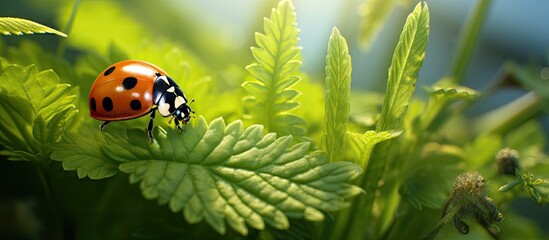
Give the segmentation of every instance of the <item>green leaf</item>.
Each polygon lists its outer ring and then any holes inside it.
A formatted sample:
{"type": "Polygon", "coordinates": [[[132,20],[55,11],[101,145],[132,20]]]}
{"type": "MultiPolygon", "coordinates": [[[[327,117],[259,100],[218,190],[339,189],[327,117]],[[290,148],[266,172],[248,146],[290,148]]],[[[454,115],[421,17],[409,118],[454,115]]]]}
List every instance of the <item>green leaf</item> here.
{"type": "Polygon", "coordinates": [[[275,133],[263,134],[264,130],[261,125],[253,125],[245,130],[240,120],[227,125],[220,117],[208,124],[203,117],[199,117],[195,126],[185,128],[182,134],[172,129],[165,130],[157,126],[154,131],[156,141],[152,144],[147,141],[145,129],[129,129],[125,131],[105,131],[104,139],[96,137],[89,138],[90,133],[78,134],[74,133],[66,134],[61,142],[55,146],[51,157],[62,162],[66,170],[79,170],[79,177],[102,178],[116,173],[115,166],[121,171],[130,174],[130,183],[139,183],[144,197],[148,199],[157,199],[159,204],[163,205],[167,204],[173,212],[182,212],[185,219],[190,223],[205,221],[217,231],[222,234],[226,232],[226,224],[243,235],[248,234],[248,226],[258,229],[264,229],[266,225],[279,229],[288,229],[289,218],[302,218],[312,221],[322,221],[325,217],[323,211],[337,211],[350,205],[344,199],[361,193],[361,189],[349,183],[361,173],[360,168],[351,162],[328,163],[320,151],[308,153],[309,143],[305,142],[291,145],[292,136],[276,137],[275,133]]]}
{"type": "Polygon", "coordinates": [[[54,160],[62,161],[63,168],[68,171],[76,170],[79,178],[89,177],[91,179],[99,179],[111,177],[119,172],[117,162],[111,160],[107,154],[103,152],[100,146],[104,144],[108,144],[104,139],[103,133],[98,129],[80,128],[77,133],[73,132],[67,132],[63,135],[62,140],[57,143],[50,146],[53,152],[50,157],[54,160]]]}
{"type": "Polygon", "coordinates": [[[80,84],[81,80],[75,72],[74,66],[67,59],[57,56],[50,51],[41,47],[38,43],[33,41],[29,38],[22,39],[17,47],[13,46],[8,46],[5,53],[4,57],[10,61],[10,63],[20,65],[22,66],[35,65],[37,69],[52,69],[59,77],[61,81],[65,83],[80,84]]]}
{"type": "Polygon", "coordinates": [[[0,17],[0,33],[4,35],[9,35],[14,34],[18,35],[40,33],[50,33],[58,35],[63,37],[67,37],[66,34],[51,28],[29,20],[19,18],[7,17],[0,17]]]}
{"type": "Polygon", "coordinates": [[[286,135],[291,134],[297,137],[303,137],[305,133],[305,121],[300,117],[289,112],[299,107],[299,103],[295,101],[300,92],[290,88],[299,82],[301,78],[295,74],[301,64],[300,53],[301,48],[297,46],[299,39],[294,7],[290,1],[281,1],[276,8],[272,10],[271,17],[264,19],[264,33],[255,33],[255,39],[257,46],[251,48],[252,54],[256,61],[245,68],[255,80],[244,82],[241,86],[250,94],[242,99],[247,111],[254,123],[265,125],[267,132],[275,132],[280,135],[286,135]],[[282,125],[281,120],[286,122],[282,125]]]}
{"type": "Polygon", "coordinates": [[[439,96],[444,97],[449,99],[472,100],[473,100],[479,97],[479,93],[476,90],[472,89],[462,86],[448,87],[443,87],[435,86],[433,87],[425,87],[426,91],[428,92],[430,96],[439,96]]]}
{"type": "Polygon", "coordinates": [[[451,79],[443,79],[433,87],[423,87],[429,95],[429,98],[426,109],[423,110],[423,114],[421,116],[421,128],[417,131],[424,131],[433,125],[438,127],[442,123],[446,122],[445,120],[450,116],[455,115],[456,110],[448,107],[450,103],[461,100],[466,101],[472,101],[477,99],[480,95],[477,91],[463,86],[458,86],[452,83],[451,79]]]}
{"type": "Polygon", "coordinates": [[[350,113],[350,99],[351,77],[352,68],[351,63],[351,59],[346,41],[340,34],[337,28],[334,27],[328,45],[328,53],[326,59],[325,104],[324,133],[322,141],[324,151],[326,151],[331,162],[339,161],[343,159],[348,118],[350,113]]]}
{"type": "Polygon", "coordinates": [[[386,19],[395,4],[396,0],[367,0],[361,5],[360,10],[361,19],[360,28],[360,33],[359,37],[362,48],[369,48],[373,40],[376,36],[386,19]]]}
{"type": "Polygon", "coordinates": [[[10,160],[25,160],[25,157],[30,154],[21,154],[24,153],[29,153],[34,157],[26,160],[36,160],[33,153],[37,153],[40,151],[35,147],[38,145],[32,135],[32,131],[29,127],[34,122],[30,119],[35,119],[35,113],[33,112],[31,104],[21,97],[9,93],[4,89],[0,87],[0,114],[4,115],[0,119],[0,142],[5,146],[6,150],[1,151],[0,154],[8,156],[10,160]]]}
{"type": "Polygon", "coordinates": [[[524,179],[517,178],[512,181],[511,182],[504,185],[497,190],[500,192],[505,192],[510,190],[518,185],[523,183],[524,181],[524,179]]]}
{"type": "Polygon", "coordinates": [[[15,65],[7,65],[0,74],[0,113],[4,116],[0,122],[0,143],[6,147],[0,154],[7,155],[13,160],[44,161],[49,161],[50,150],[46,146],[59,140],[74,109],[73,103],[76,97],[69,84],[60,84],[59,79],[53,71],[49,70],[38,72],[34,66],[22,67],[15,65]]]}
{"type": "Polygon", "coordinates": [[[422,3],[419,3],[408,17],[394,52],[389,72],[386,94],[384,99],[381,116],[376,127],[377,131],[384,131],[392,129],[398,129],[400,120],[406,111],[414,91],[419,71],[422,65],[425,55],[425,50],[429,34],[429,15],[428,8],[426,4],[422,8],[422,3]]]}
{"type": "Polygon", "coordinates": [[[504,192],[508,191],[517,186],[523,184],[522,191],[528,193],[532,201],[536,202],[539,206],[543,206],[544,204],[549,203],[549,179],[537,178],[530,172],[523,172],[519,170],[516,173],[516,179],[507,184],[506,184],[498,189],[499,192],[504,192]]]}
{"type": "Polygon", "coordinates": [[[348,136],[352,143],[357,156],[356,163],[364,169],[366,169],[371,152],[375,145],[381,142],[395,138],[399,136],[403,131],[390,131],[382,132],[378,133],[374,131],[368,131],[363,134],[355,133],[349,133],[348,136]]]}

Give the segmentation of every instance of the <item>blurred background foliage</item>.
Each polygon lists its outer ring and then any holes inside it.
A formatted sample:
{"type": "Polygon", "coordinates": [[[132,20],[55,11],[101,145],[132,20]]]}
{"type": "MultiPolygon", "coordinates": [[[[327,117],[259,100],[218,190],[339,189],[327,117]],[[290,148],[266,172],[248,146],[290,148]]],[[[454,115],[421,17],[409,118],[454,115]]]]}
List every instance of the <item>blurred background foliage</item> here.
{"type": "MultiPolygon", "coordinates": [[[[0,16],[11,16],[29,19],[63,31],[70,36],[65,39],[49,35],[5,36],[0,37],[0,56],[23,66],[34,64],[41,70],[52,68],[60,77],[61,81],[78,87],[82,96],[87,96],[90,87],[97,74],[113,62],[129,58],[146,60],[160,66],[176,79],[189,96],[196,99],[192,107],[209,121],[222,115],[228,123],[244,115],[240,100],[244,93],[240,86],[249,76],[244,67],[254,61],[248,47],[255,45],[253,32],[262,31],[262,20],[278,2],[271,0],[200,1],[90,0],[77,1],[77,10],[73,25],[68,29],[67,23],[75,5],[75,1],[57,0],[20,0],[1,3],[0,16]]],[[[445,151],[429,153],[423,161],[445,171],[435,180],[443,186],[434,185],[432,176],[424,177],[421,168],[416,169],[417,178],[403,185],[399,193],[409,203],[394,213],[399,217],[389,226],[399,234],[383,236],[389,239],[412,235],[431,226],[425,219],[437,219],[440,214],[438,209],[448,197],[436,189],[449,189],[449,181],[461,170],[471,170],[496,164],[491,162],[499,149],[509,146],[521,152],[522,165],[538,176],[549,173],[548,164],[539,165],[540,158],[546,161],[548,123],[547,104],[538,104],[508,129],[494,131],[511,131],[503,138],[482,135],[470,142],[471,136],[489,129],[496,117],[525,109],[508,104],[526,97],[532,90],[548,102],[549,61],[549,2],[541,0],[530,1],[493,1],[462,83],[466,86],[483,92],[482,98],[467,108],[463,117],[455,117],[440,130],[464,148],[458,157],[445,151]],[[479,120],[477,125],[470,127],[464,117],[479,120]],[[454,163],[446,169],[441,160],[454,163]]],[[[59,174],[50,176],[57,192],[53,203],[43,204],[44,195],[39,177],[30,163],[0,161],[1,210],[23,222],[28,232],[39,232],[49,228],[63,228],[46,230],[47,238],[55,239],[61,236],[78,236],[85,239],[117,239],[130,233],[137,239],[165,239],[186,236],[190,238],[221,238],[204,223],[189,226],[182,217],[143,199],[137,187],[126,188],[127,180],[123,175],[96,181],[85,179],[74,181],[75,173],[63,173],[60,164],[50,164],[51,171],[59,174]],[[52,222],[42,222],[40,216],[51,216],[52,222]],[[72,194],[76,189],[87,189],[80,195],[72,194]],[[56,205],[53,211],[47,205],[56,205]]],[[[301,116],[307,116],[307,131],[316,144],[320,142],[324,105],[322,92],[327,41],[332,27],[337,26],[348,41],[353,62],[353,71],[350,130],[362,130],[373,126],[385,86],[392,53],[406,17],[417,1],[407,0],[376,1],[372,0],[294,0],[302,49],[301,83],[295,87],[303,93],[298,100],[304,106],[294,111],[301,116]]],[[[418,86],[427,86],[437,82],[448,73],[462,26],[476,0],[433,0],[428,2],[431,15],[431,32],[425,61],[419,75],[418,86]]],[[[511,240],[516,234],[526,239],[540,237],[549,228],[548,211],[523,198],[502,209],[516,209],[507,213],[503,230],[511,240]]],[[[273,230],[262,232],[252,230],[247,238],[268,237],[315,237],[306,235],[311,224],[296,221],[289,233],[273,230]]],[[[413,126],[413,118],[423,111],[423,102],[430,94],[420,87],[416,91],[418,100],[411,105],[405,124],[413,126]]],[[[86,98],[80,97],[79,116],[76,123],[98,125],[87,116],[86,98]]],[[[453,228],[445,227],[439,237],[445,239],[460,237],[453,228]]],[[[0,220],[0,232],[17,231],[10,220],[0,220]]],[[[486,234],[472,225],[468,239],[485,238],[486,234]]],[[[507,181],[495,178],[488,187],[494,192],[507,181]]],[[[516,192],[490,196],[500,202],[516,192]]],[[[147,119],[136,119],[122,124],[145,124],[147,119]]],[[[484,171],[490,180],[496,172],[484,171]]],[[[229,231],[227,238],[241,236],[229,231]]],[[[158,125],[169,126],[165,121],[156,121],[158,125]]]]}

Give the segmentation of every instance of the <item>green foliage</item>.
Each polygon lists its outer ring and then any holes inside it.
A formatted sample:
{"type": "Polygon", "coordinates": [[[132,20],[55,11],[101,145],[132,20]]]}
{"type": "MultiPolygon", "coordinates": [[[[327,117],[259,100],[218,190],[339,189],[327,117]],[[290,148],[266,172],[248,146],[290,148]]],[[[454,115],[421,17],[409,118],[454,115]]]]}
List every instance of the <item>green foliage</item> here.
{"type": "Polygon", "coordinates": [[[367,165],[370,158],[372,149],[379,143],[395,138],[401,135],[402,131],[387,131],[378,133],[374,131],[368,131],[362,134],[358,133],[349,133],[348,137],[353,144],[354,149],[356,153],[354,156],[356,156],[356,163],[360,165],[364,170],[367,165]]]}
{"type": "Polygon", "coordinates": [[[77,170],[79,177],[102,178],[111,176],[116,173],[116,165],[122,172],[130,174],[130,182],[139,183],[145,199],[157,199],[160,205],[168,204],[173,212],[183,211],[184,218],[190,223],[197,223],[204,220],[217,231],[223,235],[226,231],[225,222],[240,234],[247,235],[248,231],[246,224],[260,230],[264,229],[266,224],[278,229],[287,229],[289,225],[288,218],[304,218],[311,221],[322,221],[324,217],[323,211],[336,211],[348,206],[343,199],[360,193],[360,189],[346,182],[358,176],[361,171],[356,165],[346,162],[328,164],[320,152],[306,153],[310,143],[301,143],[291,146],[292,136],[277,137],[273,132],[263,136],[263,127],[256,124],[244,130],[241,120],[226,125],[220,117],[208,125],[203,118],[199,118],[197,124],[180,134],[173,130],[164,131],[161,127],[155,130],[157,142],[150,144],[143,139],[146,135],[144,130],[130,129],[125,132],[106,134],[104,138],[97,137],[87,139],[87,135],[68,133],[59,144],[54,147],[53,159],[63,161],[63,165],[66,170],[77,170]],[[128,149],[128,144],[134,147],[128,149]]]}
{"type": "Polygon", "coordinates": [[[28,20],[19,18],[7,17],[0,17],[0,33],[4,35],[9,35],[14,34],[18,35],[40,33],[50,33],[58,35],[58,36],[67,37],[66,34],[51,28],[35,22],[28,20]]]}
{"type": "Polygon", "coordinates": [[[264,125],[266,130],[270,132],[275,132],[282,136],[290,134],[297,137],[303,137],[305,133],[305,121],[300,117],[289,112],[299,107],[300,103],[294,100],[302,93],[291,88],[298,83],[301,79],[296,73],[301,63],[300,58],[300,52],[301,48],[297,47],[299,30],[298,32],[294,7],[290,1],[281,1],[276,9],[272,9],[271,18],[265,18],[263,27],[264,33],[255,33],[255,40],[258,47],[250,48],[256,62],[249,65],[245,68],[257,81],[247,81],[241,86],[250,94],[242,99],[250,116],[254,122],[264,125]]]}
{"type": "MultiPolygon", "coordinates": [[[[387,83],[387,89],[380,118],[376,126],[377,131],[395,130],[399,128],[401,119],[407,109],[414,91],[418,73],[424,58],[426,45],[429,33],[429,14],[427,5],[422,6],[420,2],[409,16],[407,20],[398,43],[395,49],[387,83]]],[[[367,192],[376,189],[377,183],[382,176],[387,158],[386,152],[389,147],[387,143],[382,145],[375,147],[370,166],[365,174],[364,187],[367,192]]],[[[373,201],[373,195],[367,201],[366,206],[372,207],[373,201]]]]}
{"type": "Polygon", "coordinates": [[[429,34],[429,14],[427,5],[422,7],[420,2],[409,16],[405,24],[394,53],[389,71],[386,93],[383,104],[381,116],[375,128],[379,131],[384,131],[398,128],[400,121],[408,106],[414,91],[418,73],[425,57],[425,50],[429,34]]]}
{"type": "Polygon", "coordinates": [[[500,192],[506,192],[510,190],[519,185],[523,185],[522,190],[527,193],[534,202],[541,206],[549,202],[549,179],[543,179],[534,177],[534,175],[530,173],[523,173],[517,170],[516,175],[516,179],[502,186],[497,190],[500,192]]]}
{"type": "MultiPolygon", "coordinates": [[[[395,50],[389,72],[387,83],[387,89],[383,103],[381,115],[376,125],[376,129],[379,134],[386,135],[385,139],[390,139],[401,133],[394,131],[400,127],[400,121],[407,109],[414,91],[418,73],[425,55],[425,50],[429,32],[429,18],[428,7],[419,3],[414,10],[408,17],[395,50]]],[[[360,184],[368,194],[355,199],[354,204],[355,208],[345,213],[341,216],[342,220],[336,226],[334,237],[344,236],[344,238],[351,236],[362,238],[372,237],[359,226],[348,223],[355,222],[369,222],[373,221],[372,211],[376,197],[375,192],[378,187],[378,183],[382,178],[388,157],[388,153],[391,148],[390,141],[386,141],[373,147],[366,171],[360,180],[360,184]]],[[[372,145],[363,144],[365,148],[372,145]]]]}
{"type": "Polygon", "coordinates": [[[457,110],[452,108],[448,108],[449,105],[455,102],[462,101],[473,101],[479,98],[479,93],[472,89],[462,86],[455,86],[449,79],[444,79],[432,87],[425,87],[425,89],[428,93],[429,97],[425,111],[421,117],[421,124],[422,122],[421,131],[430,128],[436,129],[442,124],[451,116],[456,114],[457,110]]]}
{"type": "Polygon", "coordinates": [[[85,128],[78,131],[78,133],[74,132],[67,132],[63,137],[62,141],[56,144],[51,146],[53,152],[50,157],[54,160],[62,160],[63,169],[70,171],[76,170],[79,178],[101,179],[110,177],[118,173],[118,164],[114,161],[110,160],[109,156],[99,147],[89,147],[91,146],[95,146],[99,143],[106,143],[102,134],[96,129],[89,129],[85,128]]]}
{"type": "Polygon", "coordinates": [[[342,160],[344,153],[347,122],[349,117],[350,107],[351,65],[351,59],[346,41],[340,34],[338,29],[334,27],[328,43],[328,53],[326,58],[325,105],[324,133],[322,141],[324,149],[327,153],[331,162],[342,160]]]}
{"type": "MultiPolygon", "coordinates": [[[[18,196],[31,196],[42,232],[9,234],[25,227],[6,222],[0,210],[0,238],[151,239],[416,239],[421,237],[451,239],[463,237],[445,222],[453,223],[464,233],[465,223],[451,221],[454,215],[468,224],[469,238],[484,239],[494,236],[512,239],[547,239],[534,221],[519,214],[524,209],[513,202],[523,197],[544,206],[548,200],[549,157],[546,152],[547,136],[538,117],[546,111],[547,94],[542,65],[520,66],[507,61],[488,90],[475,90],[460,84],[490,1],[480,1],[464,28],[454,61],[445,76],[432,85],[417,87],[425,91],[412,98],[417,84],[434,79],[418,79],[429,34],[429,11],[426,4],[419,3],[407,19],[393,54],[385,93],[358,89],[354,85],[365,79],[376,80],[352,69],[351,59],[363,59],[357,45],[368,47],[388,18],[403,19],[402,2],[370,0],[346,3],[342,9],[360,9],[345,12],[330,36],[316,38],[326,44],[327,56],[307,63],[306,71],[297,71],[301,64],[300,32],[295,25],[300,18],[290,0],[262,2],[256,14],[269,17],[252,24],[211,27],[209,16],[174,7],[172,2],[84,1],[59,1],[54,4],[30,4],[23,0],[2,4],[8,10],[13,4],[26,11],[33,7],[45,21],[54,19],[72,33],[70,38],[6,37],[0,40],[0,175],[4,199],[19,205],[18,196]],[[87,97],[93,81],[111,63],[125,59],[140,59],[154,63],[168,72],[190,99],[195,99],[192,107],[197,115],[179,133],[166,118],[156,117],[153,132],[157,141],[148,143],[146,133],[147,117],[111,123],[103,132],[97,128],[101,122],[89,116],[87,97]],[[487,189],[475,211],[485,213],[495,205],[506,218],[497,225],[499,232],[470,220],[459,202],[446,201],[456,197],[451,180],[466,171],[480,172],[487,180],[476,185],[487,189]],[[519,87],[530,92],[493,110],[479,112],[476,106],[483,106],[499,89],[519,87]],[[511,149],[517,175],[501,175],[501,151],[511,149]],[[348,19],[362,17],[360,25],[348,19]],[[250,45],[252,54],[246,54],[250,45]]],[[[355,62],[355,69],[384,57],[355,62]]],[[[472,220],[496,221],[494,216],[473,216],[472,220]]],[[[4,201],[0,202],[0,209],[11,209],[4,201]]],[[[307,4],[299,2],[298,12],[307,4]]]]}
{"type": "Polygon", "coordinates": [[[58,76],[52,70],[39,71],[33,66],[23,67],[16,65],[2,65],[0,71],[0,112],[5,113],[1,120],[1,126],[0,141],[6,149],[1,151],[1,155],[7,155],[10,160],[26,160],[38,162],[48,162],[50,151],[46,146],[59,140],[74,109],[73,103],[76,96],[69,84],[60,84],[58,76]]]}

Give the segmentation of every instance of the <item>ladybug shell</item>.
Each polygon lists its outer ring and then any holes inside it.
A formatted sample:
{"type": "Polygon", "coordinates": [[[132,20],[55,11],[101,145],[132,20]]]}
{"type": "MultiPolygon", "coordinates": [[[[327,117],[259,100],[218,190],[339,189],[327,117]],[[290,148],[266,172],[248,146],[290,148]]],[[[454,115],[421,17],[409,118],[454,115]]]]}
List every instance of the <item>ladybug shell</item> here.
{"type": "Polygon", "coordinates": [[[155,80],[159,75],[167,76],[166,72],[160,68],[152,64],[143,61],[133,60],[126,60],[114,64],[110,66],[97,77],[91,88],[88,100],[90,112],[90,116],[99,120],[110,121],[131,119],[139,117],[149,113],[153,105],[153,88],[155,80]]]}

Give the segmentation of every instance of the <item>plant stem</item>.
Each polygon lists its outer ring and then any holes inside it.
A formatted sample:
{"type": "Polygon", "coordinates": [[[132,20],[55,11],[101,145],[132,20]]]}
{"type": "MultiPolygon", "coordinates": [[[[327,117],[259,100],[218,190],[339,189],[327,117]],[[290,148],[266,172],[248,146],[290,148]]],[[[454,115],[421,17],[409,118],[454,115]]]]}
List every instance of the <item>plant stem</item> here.
{"type": "Polygon", "coordinates": [[[49,206],[49,213],[52,219],[47,223],[52,226],[50,238],[54,239],[64,239],[64,232],[63,225],[56,199],[55,195],[53,194],[53,190],[51,181],[46,175],[46,165],[37,164],[36,167],[37,172],[44,191],[47,206],[49,206]]]}
{"type": "Polygon", "coordinates": [[[464,25],[460,34],[460,38],[454,59],[451,66],[450,75],[454,82],[454,83],[459,84],[462,82],[472,54],[479,36],[480,31],[485,21],[487,15],[487,11],[492,0],[479,0],[475,6],[473,12],[467,19],[465,25],[464,25]]]}
{"type": "Polygon", "coordinates": [[[475,122],[474,127],[475,133],[480,133],[485,132],[495,134],[503,134],[511,130],[530,118],[535,114],[544,109],[545,105],[542,98],[532,91],[523,96],[501,107],[487,113],[483,115],[475,122]]]}
{"type": "MultiPolygon", "coordinates": [[[[68,35],[69,35],[73,25],[76,14],[80,4],[80,0],[75,0],[73,7],[71,11],[71,15],[70,15],[64,30],[63,32],[68,35]]],[[[56,51],[56,55],[61,58],[64,54],[66,46],[68,39],[64,38],[60,40],[58,47],[56,51]]]]}

